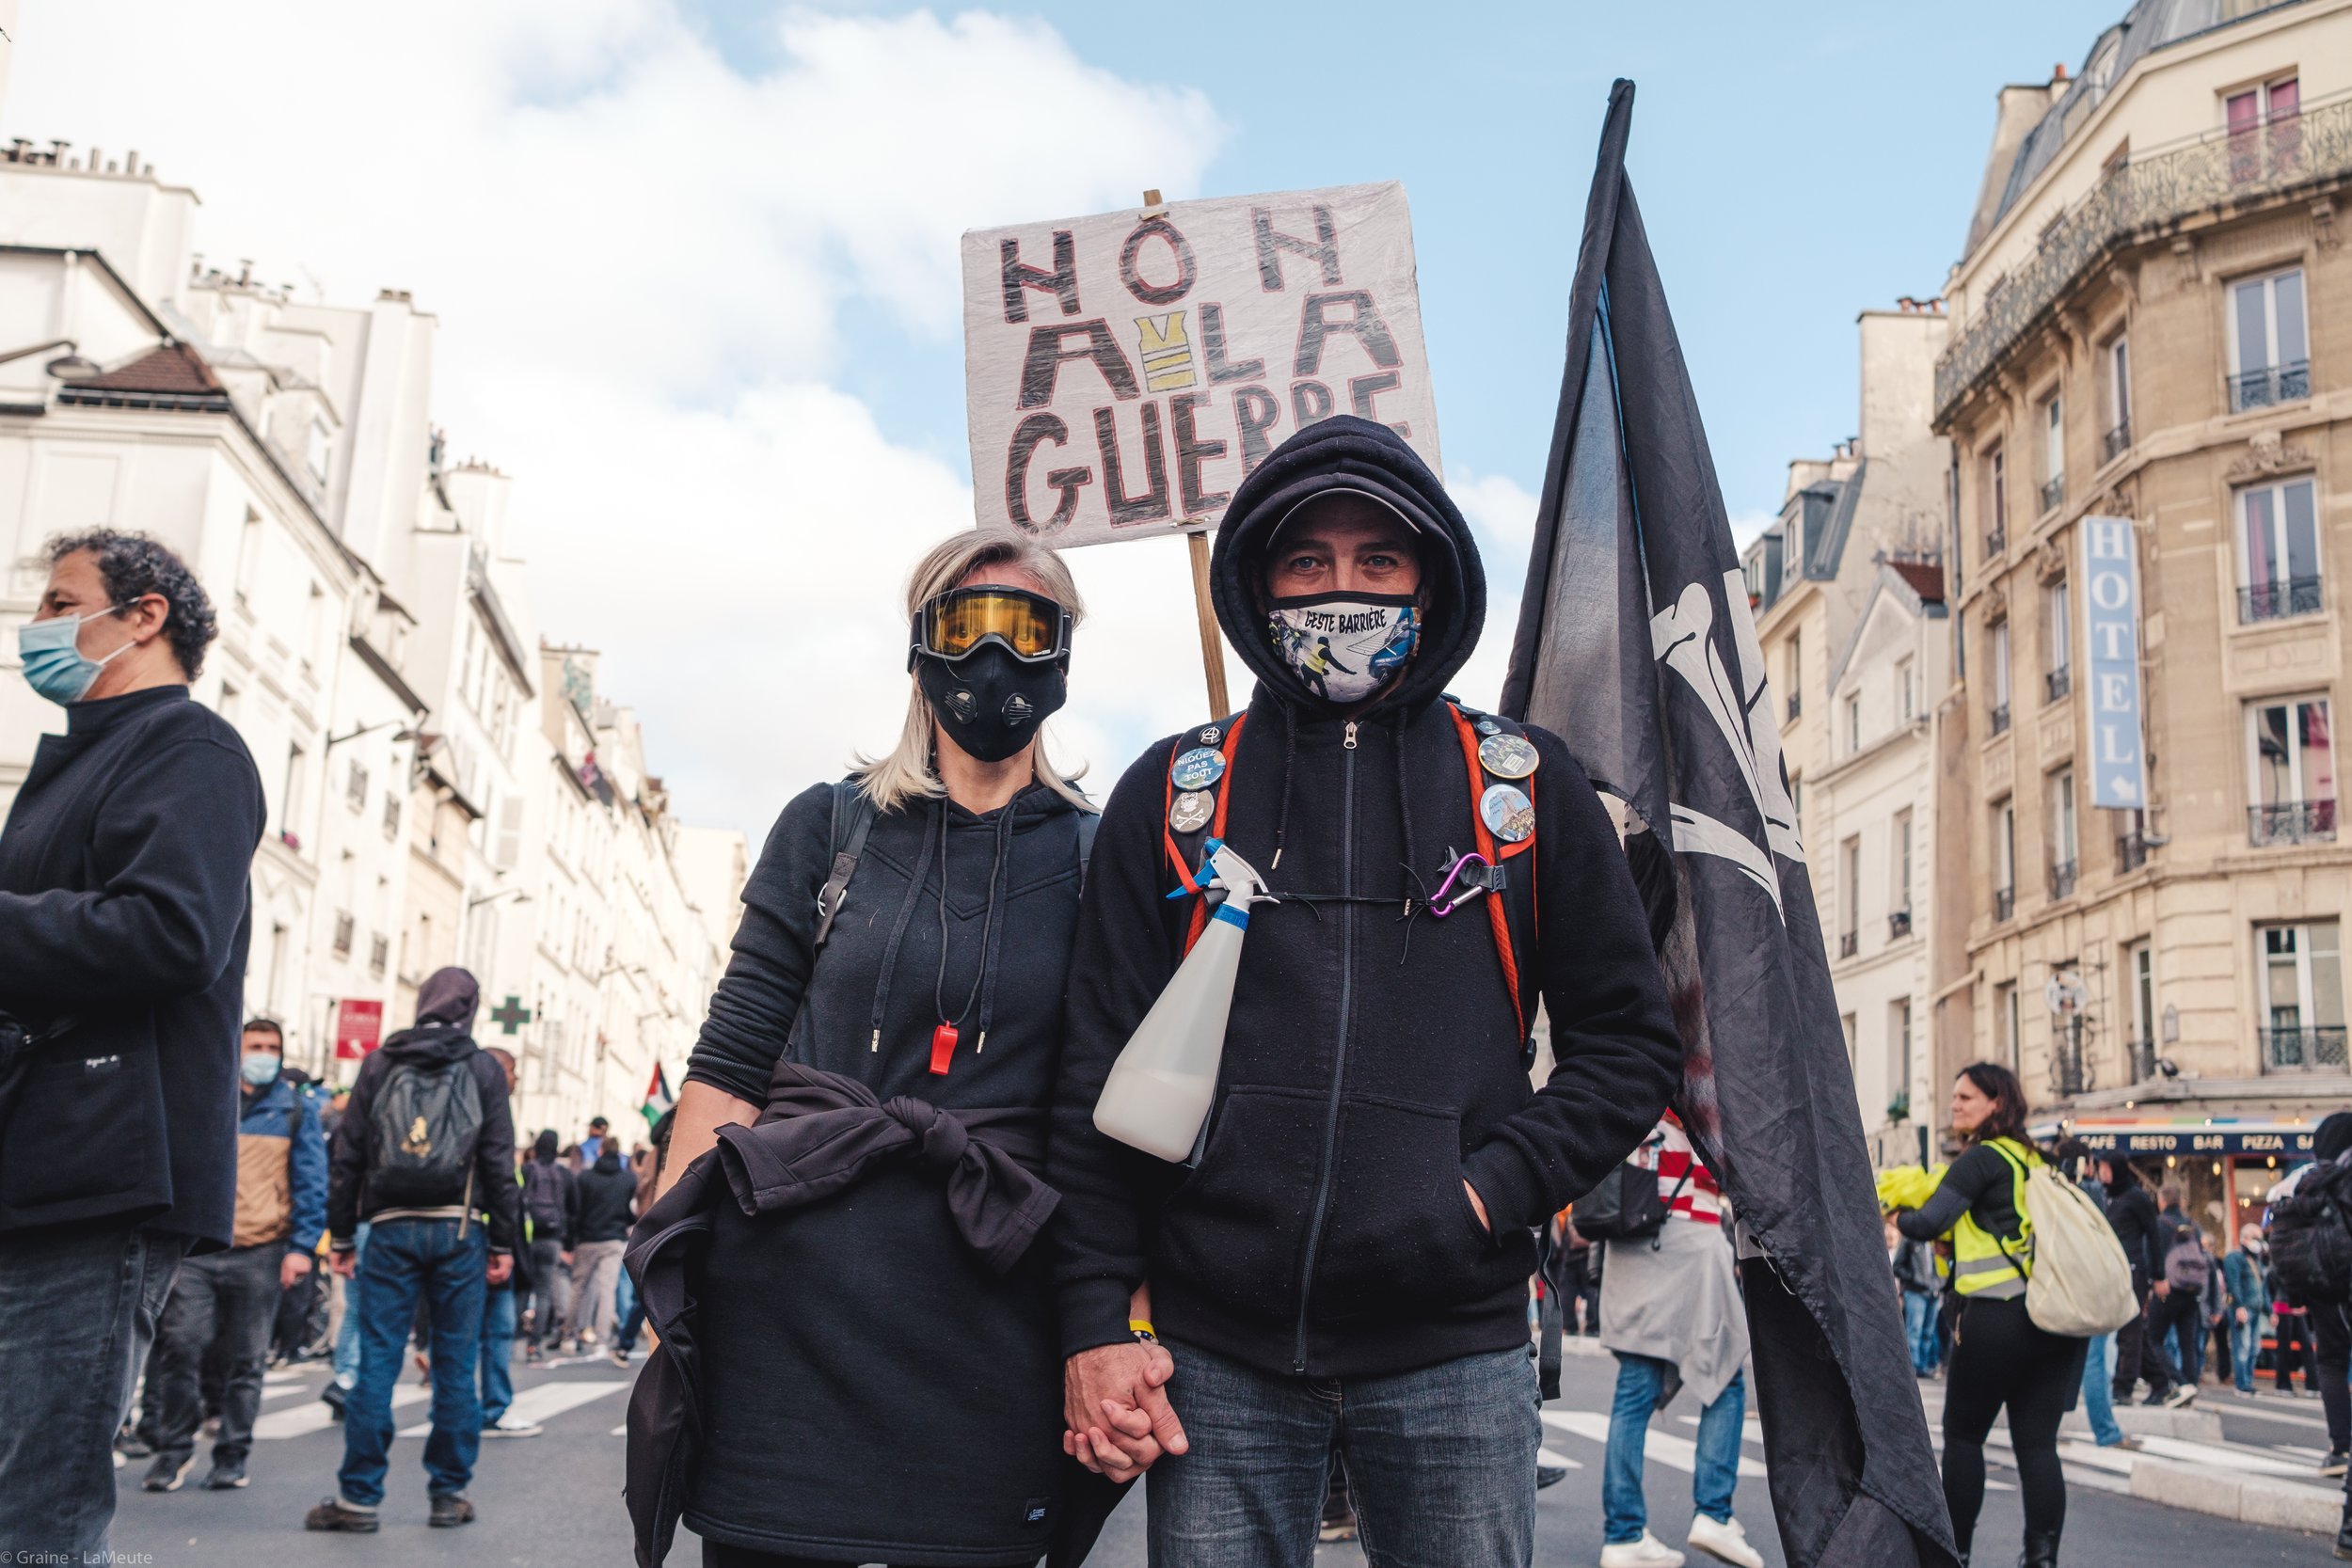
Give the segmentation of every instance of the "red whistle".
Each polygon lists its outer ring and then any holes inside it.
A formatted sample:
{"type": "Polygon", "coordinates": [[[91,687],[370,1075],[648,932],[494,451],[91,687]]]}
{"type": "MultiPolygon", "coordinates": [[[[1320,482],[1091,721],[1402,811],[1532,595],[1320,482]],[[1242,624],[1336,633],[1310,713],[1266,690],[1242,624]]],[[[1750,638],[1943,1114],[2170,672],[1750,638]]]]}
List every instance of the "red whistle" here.
{"type": "Polygon", "coordinates": [[[959,1038],[959,1031],[955,1023],[942,1022],[934,1027],[930,1070],[932,1075],[946,1075],[949,1070],[951,1059],[959,1038]]]}

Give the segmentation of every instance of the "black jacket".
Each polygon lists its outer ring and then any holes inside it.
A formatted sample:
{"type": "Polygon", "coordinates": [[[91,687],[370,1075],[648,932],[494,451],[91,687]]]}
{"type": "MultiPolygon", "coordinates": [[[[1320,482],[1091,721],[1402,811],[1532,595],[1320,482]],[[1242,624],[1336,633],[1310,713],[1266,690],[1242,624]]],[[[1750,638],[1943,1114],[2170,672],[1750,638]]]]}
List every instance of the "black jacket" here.
{"type": "Polygon", "coordinates": [[[195,1238],[199,1248],[228,1245],[232,1232],[239,1115],[238,1038],[249,927],[248,873],[265,817],[262,784],[242,741],[228,723],[172,685],[70,707],[67,734],[44,736],[0,834],[0,1007],[33,1028],[74,1021],[33,1063],[0,1133],[0,1230],[129,1216],[195,1238]]]}
{"type": "Polygon", "coordinates": [[[618,1151],[609,1144],[593,1165],[578,1174],[576,1180],[576,1216],[570,1244],[627,1240],[632,1223],[636,1182],[635,1174],[626,1168],[618,1151]]]}
{"type": "Polygon", "coordinates": [[[578,1228],[578,1175],[561,1159],[541,1162],[534,1155],[524,1162],[520,1177],[525,1214],[532,1223],[532,1241],[555,1241],[566,1251],[572,1247],[578,1228]]]}
{"type": "MultiPolygon", "coordinates": [[[[481,1096],[482,1124],[473,1164],[472,1206],[485,1213],[491,1251],[513,1253],[519,1234],[519,1187],[513,1178],[516,1168],[511,1108],[502,1069],[463,1029],[427,1023],[394,1035],[364,1060],[352,1086],[344,1117],[331,1153],[327,1227],[338,1250],[352,1244],[358,1222],[375,1217],[386,1206],[373,1200],[367,1187],[374,1144],[373,1102],[392,1067],[404,1062],[426,1065],[463,1060],[473,1074],[481,1096]]],[[[465,1197],[463,1186],[447,1194],[447,1204],[456,1207],[465,1197]]]]}
{"type": "Polygon", "coordinates": [[[1202,1161],[1189,1173],[1108,1140],[1091,1123],[1109,1068],[1179,963],[1189,912],[1163,856],[1172,740],[1154,744],[1122,779],[1107,805],[1091,862],[1071,970],[1068,1028],[1048,1178],[1064,1195],[1057,1271],[1065,1354],[1126,1338],[1129,1291],[1149,1275],[1161,1331],[1277,1373],[1375,1375],[1523,1344],[1533,1228],[1594,1184],[1648,1134],[1677,1084],[1681,1053],[1643,911],[1609,816],[1564,744],[1534,730],[1540,988],[1558,1065],[1542,1089],[1532,1091],[1496,940],[1482,906],[1440,922],[1420,902],[1441,882],[1449,852],[1474,846],[1474,801],[1460,735],[1438,692],[1470,652],[1485,614],[1485,584],[1469,529],[1421,460],[1385,427],[1342,416],[1317,424],[1273,454],[1238,488],[1216,545],[1212,587],[1224,631],[1260,675],[1227,783],[1229,840],[1279,895],[1316,895],[1252,910],[1202,1161]],[[1268,643],[1251,580],[1272,524],[1335,476],[1385,496],[1423,530],[1425,632],[1411,664],[1383,699],[1351,719],[1309,695],[1268,643]],[[1462,1188],[1468,1179],[1494,1226],[1483,1229],[1462,1188]]]}
{"type": "Polygon", "coordinates": [[[2131,1267],[2135,1291],[2143,1295],[2150,1290],[2153,1270],[2161,1264],[2162,1251],[2158,1239],[2160,1225],[2153,1198],[2144,1188],[2135,1183],[2108,1196],[2106,1218],[2122,1244],[2131,1267]]]}

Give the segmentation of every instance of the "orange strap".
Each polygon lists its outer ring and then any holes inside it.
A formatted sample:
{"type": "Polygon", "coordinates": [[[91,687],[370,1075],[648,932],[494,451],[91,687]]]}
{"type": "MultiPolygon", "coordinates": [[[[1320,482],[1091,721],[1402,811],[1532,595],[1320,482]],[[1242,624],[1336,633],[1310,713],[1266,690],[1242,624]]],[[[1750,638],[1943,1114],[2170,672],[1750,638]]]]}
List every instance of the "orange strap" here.
{"type": "MultiPolygon", "coordinates": [[[[1187,957],[1204,930],[1209,909],[1202,890],[1179,849],[1172,828],[1168,825],[1174,805],[1173,764],[1181,750],[1171,754],[1170,768],[1166,780],[1163,818],[1165,852],[1184,889],[1195,895],[1184,948],[1187,957]]],[[[1227,767],[1216,782],[1217,801],[1208,834],[1221,839],[1225,834],[1231,794],[1228,786],[1238,738],[1247,717],[1246,713],[1232,720],[1219,750],[1227,767]]]]}
{"type": "MultiPolygon", "coordinates": [[[[1499,848],[1482,813],[1486,770],[1480,756],[1480,739],[1471,722],[1456,705],[1449,705],[1464,752],[1470,783],[1473,832],[1477,850],[1495,865],[1534,847],[1534,834],[1499,848]]],[[[1522,1041],[1529,1032],[1521,997],[1519,976],[1502,893],[1489,892],[1486,906],[1498,955],[1522,1041]]],[[[1533,775],[1518,782],[1533,804],[1533,775]]],[[[1531,861],[1528,871],[1532,878],[1535,862],[1531,861]]]]}

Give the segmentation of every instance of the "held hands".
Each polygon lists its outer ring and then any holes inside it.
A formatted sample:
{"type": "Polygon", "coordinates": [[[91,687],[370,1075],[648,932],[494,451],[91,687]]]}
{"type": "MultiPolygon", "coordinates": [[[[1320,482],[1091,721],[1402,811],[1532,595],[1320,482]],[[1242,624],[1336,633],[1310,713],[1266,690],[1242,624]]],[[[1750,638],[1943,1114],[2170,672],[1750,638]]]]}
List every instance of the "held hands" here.
{"type": "Polygon", "coordinates": [[[1139,1340],[1101,1345],[1070,1357],[1065,1366],[1065,1450],[1088,1468],[1120,1483],[1135,1478],[1165,1453],[1180,1455],[1188,1450],[1188,1439],[1163,1389],[1174,1370],[1172,1358],[1163,1346],[1139,1340]]]}

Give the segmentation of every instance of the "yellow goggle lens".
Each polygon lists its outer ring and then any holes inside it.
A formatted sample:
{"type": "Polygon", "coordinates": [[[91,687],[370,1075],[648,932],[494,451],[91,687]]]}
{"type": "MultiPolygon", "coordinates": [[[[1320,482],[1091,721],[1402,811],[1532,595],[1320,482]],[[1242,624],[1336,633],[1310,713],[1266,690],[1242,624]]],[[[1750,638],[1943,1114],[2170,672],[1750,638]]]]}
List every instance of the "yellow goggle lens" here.
{"type": "Polygon", "coordinates": [[[927,607],[926,643],[934,653],[948,658],[961,657],[989,635],[998,636],[1018,655],[1030,658],[1054,651],[1058,636],[1058,612],[1048,604],[1026,594],[977,591],[945,594],[927,607]]]}

